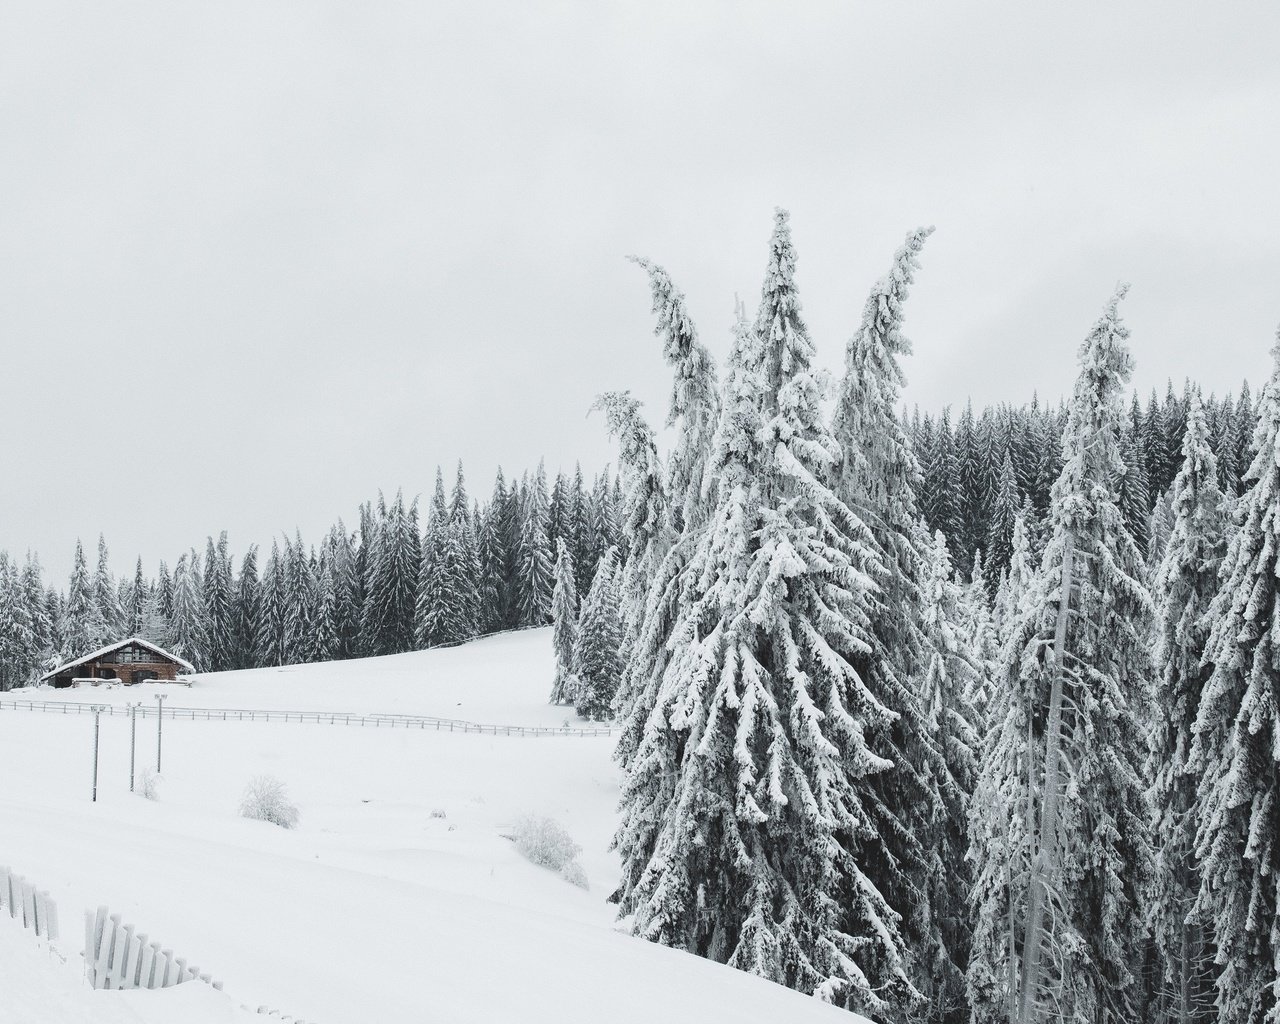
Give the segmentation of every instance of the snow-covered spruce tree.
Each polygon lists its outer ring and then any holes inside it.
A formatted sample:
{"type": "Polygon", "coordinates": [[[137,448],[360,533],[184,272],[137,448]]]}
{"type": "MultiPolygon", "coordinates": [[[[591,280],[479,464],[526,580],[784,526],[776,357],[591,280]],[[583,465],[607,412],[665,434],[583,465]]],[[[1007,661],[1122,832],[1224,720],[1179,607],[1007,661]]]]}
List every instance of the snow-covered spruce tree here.
{"type": "Polygon", "coordinates": [[[501,524],[502,508],[506,496],[500,492],[501,479],[499,478],[494,497],[483,511],[477,544],[479,569],[477,592],[481,633],[491,633],[505,628],[504,594],[507,586],[505,571],[508,559],[503,543],[501,524]]]}
{"type": "Polygon", "coordinates": [[[208,636],[208,671],[223,671],[233,666],[233,572],[228,548],[227,533],[223,531],[215,547],[212,537],[208,538],[205,559],[205,569],[202,579],[204,604],[206,609],[208,636]]]}
{"type": "Polygon", "coordinates": [[[7,553],[0,552],[0,693],[24,684],[35,668],[35,639],[18,569],[9,559],[7,553]]]}
{"type": "Polygon", "coordinates": [[[472,519],[470,501],[467,494],[462,463],[459,459],[450,504],[450,525],[455,534],[454,541],[457,551],[455,588],[458,598],[464,640],[472,639],[480,633],[479,565],[476,532],[472,519]]]}
{"type": "Polygon", "coordinates": [[[206,615],[196,552],[192,551],[180,557],[174,571],[174,585],[173,612],[170,623],[171,636],[174,644],[174,652],[185,658],[199,671],[205,671],[207,664],[208,638],[206,615]]]}
{"type": "Polygon", "coordinates": [[[611,547],[600,560],[592,586],[584,602],[573,650],[572,672],[574,679],[573,701],[578,715],[587,720],[602,721],[610,718],[613,700],[621,680],[623,667],[622,654],[623,631],[618,586],[618,566],[615,552],[611,547]]]}
{"type": "Polygon", "coordinates": [[[328,546],[329,556],[331,560],[335,594],[334,599],[335,645],[332,656],[340,661],[358,656],[361,630],[361,600],[357,561],[353,536],[347,532],[344,522],[340,520],[331,530],[328,546]]]}
{"type": "Polygon", "coordinates": [[[118,598],[118,592],[114,578],[110,570],[108,548],[104,536],[100,533],[98,543],[98,560],[93,582],[93,593],[103,624],[103,644],[126,638],[121,635],[125,628],[125,616],[118,598]]]}
{"type": "Polygon", "coordinates": [[[982,552],[977,551],[969,583],[961,589],[958,601],[957,617],[962,643],[976,672],[971,681],[971,687],[962,695],[972,716],[976,752],[987,730],[988,712],[999,662],[999,640],[994,620],[982,552]]]}
{"type": "Polygon", "coordinates": [[[575,568],[575,583],[578,595],[588,593],[593,573],[592,551],[590,495],[585,491],[583,477],[580,465],[575,465],[575,474],[568,493],[568,504],[566,516],[566,539],[575,568]]]}
{"type": "Polygon", "coordinates": [[[662,465],[652,430],[640,412],[640,403],[626,392],[601,395],[593,408],[604,410],[610,434],[619,441],[621,473],[626,482],[622,504],[627,547],[619,586],[625,660],[623,675],[614,700],[613,714],[619,725],[619,738],[613,755],[624,773],[619,825],[613,843],[623,865],[623,878],[613,896],[624,916],[634,911],[640,880],[650,863],[679,774],[680,751],[660,733],[650,733],[649,720],[654,717],[667,656],[665,641],[670,632],[670,621],[649,612],[648,593],[672,541],[662,465]]]}
{"type": "Polygon", "coordinates": [[[389,508],[379,499],[379,519],[372,551],[367,597],[362,630],[369,645],[368,654],[375,655],[400,653],[415,649],[415,615],[421,560],[421,541],[418,530],[417,499],[406,507],[402,494],[398,491],[394,502],[389,508]]]}
{"type": "Polygon", "coordinates": [[[265,663],[263,653],[261,584],[258,577],[256,545],[250,545],[243,556],[239,574],[236,580],[232,606],[232,668],[239,669],[253,668],[265,663]]]}
{"type": "Polygon", "coordinates": [[[422,648],[453,644],[461,640],[461,611],[457,597],[453,592],[454,570],[452,559],[457,553],[450,544],[450,515],[447,504],[442,472],[438,466],[434,491],[421,550],[421,566],[416,596],[415,627],[417,645],[422,648]]]}
{"type": "Polygon", "coordinates": [[[894,763],[894,770],[878,773],[870,782],[876,797],[868,803],[873,837],[860,863],[881,896],[902,917],[901,930],[910,958],[907,969],[932,1000],[916,1006],[907,992],[880,1014],[890,1020],[909,1020],[920,1014],[938,1021],[957,1003],[953,992],[932,992],[935,981],[927,965],[948,960],[962,967],[963,950],[946,948],[947,938],[929,903],[931,854],[922,842],[945,807],[934,781],[944,772],[944,754],[925,717],[920,691],[929,660],[923,633],[920,583],[931,544],[915,500],[922,473],[896,411],[904,378],[898,358],[911,350],[903,331],[903,306],[918,263],[917,257],[932,229],[912,231],[895,256],[889,274],[874,286],[866,302],[860,328],[847,344],[845,373],[837,398],[833,430],[843,452],[838,494],[867,524],[885,571],[871,624],[872,644],[861,678],[889,716],[869,722],[877,752],[894,763]]]}
{"type": "Polygon", "coordinates": [[[1002,648],[1012,634],[1025,609],[1025,601],[1035,574],[1038,560],[1034,557],[1030,544],[1030,532],[1027,527],[1028,517],[1033,514],[1028,499],[1023,508],[1015,517],[1008,571],[1003,574],[994,599],[993,619],[998,645],[1002,648]]]}
{"type": "Polygon", "coordinates": [[[283,561],[282,588],[284,608],[284,633],[283,664],[303,664],[315,660],[315,628],[318,611],[318,582],[309,556],[299,532],[295,530],[295,541],[291,543],[286,539],[283,561]]]}
{"type": "Polygon", "coordinates": [[[269,666],[279,666],[285,664],[285,629],[286,611],[284,573],[278,543],[273,539],[271,552],[264,566],[260,590],[260,614],[259,637],[261,664],[269,666]]]}
{"type": "Polygon", "coordinates": [[[975,862],[975,936],[968,978],[975,1021],[1015,1020],[1022,1024],[1056,1020],[1093,1024],[1124,1024],[1142,1018],[1142,991],[1137,978],[1144,952],[1143,899],[1151,880],[1151,850],[1141,766],[1145,744],[1138,717],[1147,710],[1149,596],[1141,583],[1142,556],[1123,522],[1114,485],[1125,469],[1120,452],[1122,417],[1120,394],[1133,366],[1117,306],[1126,289],[1119,288],[1079,350],[1081,363],[1063,442],[1064,468],[1051,493],[1052,536],[1006,650],[999,718],[984,750],[982,778],[972,804],[971,854],[975,862]]]}
{"type": "Polygon", "coordinates": [[[146,606],[150,591],[148,584],[143,572],[142,561],[139,556],[136,563],[134,579],[129,594],[129,603],[125,610],[127,621],[126,631],[132,636],[140,636],[145,622],[146,606]]]}
{"type": "Polygon", "coordinates": [[[922,711],[934,745],[942,755],[936,763],[925,762],[923,770],[928,773],[927,791],[938,793],[939,801],[925,834],[918,836],[927,856],[926,891],[920,912],[927,915],[925,935],[938,935],[942,941],[926,944],[916,955],[921,961],[916,981],[925,998],[922,1020],[964,1020],[967,1012],[964,975],[968,960],[969,931],[968,908],[970,878],[966,862],[968,809],[976,774],[975,754],[978,743],[970,697],[985,686],[982,671],[962,631],[960,618],[961,588],[953,579],[946,535],[937,530],[921,580],[922,623],[927,663],[920,692],[922,711]]]}
{"type": "Polygon", "coordinates": [[[83,547],[78,539],[76,547],[64,616],[62,659],[67,660],[84,655],[107,643],[107,627],[103,619],[100,607],[95,598],[93,581],[88,572],[83,547]]]}
{"type": "Polygon", "coordinates": [[[1156,669],[1155,729],[1152,734],[1151,764],[1153,820],[1152,834],[1156,847],[1154,890],[1148,905],[1148,921],[1159,951],[1162,969],[1155,1018],[1183,1024],[1215,1020],[1213,952],[1206,923],[1192,912],[1201,884],[1194,851],[1198,779],[1190,764],[1193,732],[1202,690],[1212,671],[1212,663],[1205,660],[1209,624],[1206,614],[1217,590],[1217,576],[1226,547],[1224,503],[1218,485],[1216,460],[1210,448],[1206,422],[1199,396],[1192,394],[1183,446],[1183,465],[1173,485],[1174,525],[1155,579],[1156,621],[1154,662],[1156,669]]]}
{"type": "Polygon", "coordinates": [[[996,584],[1001,574],[1007,572],[1012,552],[1014,522],[1021,502],[1018,493],[1012,462],[1006,450],[1002,463],[990,509],[990,517],[986,525],[987,584],[991,593],[995,592],[996,584]]]}
{"type": "Polygon", "coordinates": [[[34,553],[28,552],[21,574],[21,581],[30,619],[38,666],[42,669],[51,667],[51,660],[58,647],[57,624],[49,605],[43,581],[42,569],[38,558],[34,553]]]}
{"type": "Polygon", "coordinates": [[[672,500],[669,506],[673,533],[678,534],[701,525],[709,514],[704,497],[704,478],[719,417],[719,395],[714,360],[706,348],[698,341],[696,329],[687,309],[684,296],[663,268],[638,257],[630,257],[649,274],[656,319],[655,333],[664,338],[664,357],[674,370],[667,423],[678,431],[668,463],[666,476],[672,500]]]}
{"type": "MultiPolygon", "coordinates": [[[[674,371],[667,421],[677,434],[665,473],[659,465],[652,435],[628,395],[606,398],[611,430],[622,440],[622,474],[627,477],[626,497],[615,503],[606,474],[597,477],[589,505],[594,535],[606,549],[619,542],[619,514],[626,517],[627,544],[616,583],[623,617],[624,677],[615,689],[613,714],[622,727],[614,758],[627,771],[653,711],[669,655],[667,644],[681,598],[682,576],[699,536],[704,532],[714,497],[708,467],[721,406],[713,360],[699,340],[681,294],[663,270],[642,262],[650,273],[658,333],[665,338],[664,355],[674,371]]],[[[614,841],[626,864],[638,871],[647,863],[657,838],[659,815],[656,810],[669,795],[676,770],[669,748],[659,745],[628,779],[623,801],[624,816],[614,841]]],[[[618,890],[622,901],[637,880],[630,877],[618,890]]]]}
{"type": "Polygon", "coordinates": [[[863,523],[830,490],[840,452],[820,413],[821,378],[810,368],[814,350],[802,320],[794,283],[795,260],[786,214],[778,212],[757,324],[733,351],[712,468],[717,484],[714,512],[685,573],[690,585],[670,640],[672,656],[633,767],[659,755],[650,748],[663,745],[678,771],[673,798],[657,808],[662,816],[657,844],[642,873],[624,869],[624,883],[637,879],[624,898],[640,934],[849,1006],[878,1009],[910,990],[895,916],[860,867],[859,853],[871,830],[865,805],[867,777],[889,766],[866,745],[864,723],[891,716],[864,686],[859,666],[866,653],[874,578],[882,573],[863,523]]]}
{"type": "Polygon", "coordinates": [[[518,556],[517,588],[520,626],[541,626],[550,622],[553,581],[553,567],[547,535],[548,503],[545,468],[541,460],[522,510],[518,556]]]}
{"type": "Polygon", "coordinates": [[[1135,428],[1122,431],[1121,454],[1124,464],[1124,470],[1118,482],[1119,504],[1127,528],[1145,557],[1149,544],[1149,518],[1152,506],[1148,486],[1145,454],[1142,450],[1140,431],[1135,428]]]}
{"type": "Polygon", "coordinates": [[[1212,628],[1207,655],[1214,668],[1201,693],[1190,765],[1201,778],[1196,847],[1202,882],[1198,908],[1211,921],[1218,952],[1217,1007],[1219,1024],[1276,1024],[1280,1019],[1280,771],[1280,643],[1277,594],[1280,554],[1275,541],[1280,527],[1280,335],[1278,331],[1273,374],[1260,396],[1252,447],[1257,453],[1250,464],[1236,512],[1239,526],[1230,539],[1210,617],[1212,628]]]}
{"type": "Polygon", "coordinates": [[[577,637],[579,612],[574,567],[569,547],[563,537],[557,541],[558,551],[552,605],[553,629],[553,647],[555,655],[555,674],[550,700],[551,704],[567,704],[573,702],[575,696],[572,681],[574,651],[577,637]]]}

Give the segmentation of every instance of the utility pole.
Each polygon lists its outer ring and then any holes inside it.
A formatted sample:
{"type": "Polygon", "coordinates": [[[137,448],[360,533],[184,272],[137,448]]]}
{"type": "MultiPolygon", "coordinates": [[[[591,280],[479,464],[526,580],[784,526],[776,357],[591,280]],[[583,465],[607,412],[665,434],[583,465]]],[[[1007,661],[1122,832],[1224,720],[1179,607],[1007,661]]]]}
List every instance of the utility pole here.
{"type": "Polygon", "coordinates": [[[156,696],[158,707],[157,736],[157,774],[161,774],[162,731],[163,711],[163,701],[167,695],[161,694],[156,696]]]}
{"type": "Polygon", "coordinates": [[[136,742],[136,727],[137,713],[139,702],[131,702],[129,706],[130,708],[130,728],[131,732],[130,749],[130,792],[133,793],[135,789],[135,764],[136,742]]]}
{"type": "Polygon", "coordinates": [[[99,741],[100,715],[104,708],[103,706],[94,706],[92,710],[94,717],[93,767],[92,802],[96,803],[98,782],[99,741]]]}

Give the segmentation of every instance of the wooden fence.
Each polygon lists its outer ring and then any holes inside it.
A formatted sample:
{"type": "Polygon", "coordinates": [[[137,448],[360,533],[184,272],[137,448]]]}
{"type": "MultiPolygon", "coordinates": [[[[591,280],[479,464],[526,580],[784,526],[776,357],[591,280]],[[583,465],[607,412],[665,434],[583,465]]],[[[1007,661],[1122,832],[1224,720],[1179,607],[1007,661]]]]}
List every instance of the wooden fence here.
{"type": "MultiPolygon", "coordinates": [[[[401,714],[247,709],[226,709],[187,707],[166,707],[159,711],[156,706],[141,705],[136,710],[137,718],[144,719],[160,716],[174,720],[214,721],[285,722],[400,729],[498,736],[533,737],[607,737],[612,735],[612,727],[607,724],[585,727],[524,726],[487,724],[455,719],[401,714]]],[[[119,704],[97,704],[56,700],[47,701],[4,699],[0,701],[0,710],[20,710],[67,715],[92,713],[96,707],[106,716],[130,716],[130,706],[119,704]]]]}
{"type": "Polygon", "coordinates": [[[96,913],[85,911],[85,940],[84,961],[87,980],[94,989],[156,989],[169,987],[193,980],[202,981],[221,991],[222,985],[182,958],[174,956],[172,950],[162,948],[160,943],[151,941],[146,934],[137,934],[134,926],[123,924],[119,915],[111,915],[106,906],[100,906],[96,913]]]}
{"type": "Polygon", "coordinates": [[[9,868],[0,866],[0,909],[7,908],[12,919],[20,918],[25,928],[34,931],[38,936],[54,942],[59,936],[57,908],[47,891],[38,890],[24,878],[11,872],[9,868]]]}

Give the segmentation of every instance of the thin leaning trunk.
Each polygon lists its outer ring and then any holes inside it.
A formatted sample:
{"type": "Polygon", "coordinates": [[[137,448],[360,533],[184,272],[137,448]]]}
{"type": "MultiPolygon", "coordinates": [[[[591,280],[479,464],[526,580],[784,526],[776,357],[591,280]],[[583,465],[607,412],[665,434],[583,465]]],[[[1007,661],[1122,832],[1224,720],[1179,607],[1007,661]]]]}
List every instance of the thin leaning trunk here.
{"type": "Polygon", "coordinates": [[[1065,646],[1073,578],[1074,536],[1068,531],[1064,539],[1061,584],[1055,629],[1051,687],[1045,739],[1044,792],[1039,832],[1039,847],[1030,864],[1027,923],[1023,946],[1020,1001],[1018,1019],[1021,1024],[1033,1024],[1042,1017],[1042,1008],[1036,997],[1042,984],[1045,922],[1049,889],[1048,882],[1057,866],[1062,777],[1061,769],[1062,721],[1065,646]]]}

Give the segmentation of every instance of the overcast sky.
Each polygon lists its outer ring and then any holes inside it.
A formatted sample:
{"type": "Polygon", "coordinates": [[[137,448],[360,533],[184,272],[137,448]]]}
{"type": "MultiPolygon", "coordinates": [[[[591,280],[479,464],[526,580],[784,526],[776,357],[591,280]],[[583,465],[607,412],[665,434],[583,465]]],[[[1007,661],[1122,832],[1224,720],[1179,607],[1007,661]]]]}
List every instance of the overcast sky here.
{"type": "Polygon", "coordinates": [[[236,551],[298,526],[308,540],[379,490],[429,494],[436,466],[464,459],[473,492],[488,495],[496,466],[597,469],[615,456],[598,417],[584,417],[597,391],[631,387],[660,423],[667,385],[643,273],[622,258],[633,251],[663,263],[686,293],[703,338],[718,355],[726,350],[735,292],[756,303],[774,206],[791,209],[804,307],[823,362],[836,371],[865,296],[910,227],[936,224],[908,310],[910,401],[927,409],[1068,392],[1077,348],[1118,279],[1133,283],[1126,308],[1142,391],[1189,374],[1217,392],[1263,381],[1280,309],[1280,7],[1274,4],[757,4],[333,3],[7,0],[0,8],[0,489],[0,548],[35,548],[61,585],[78,535],[90,548],[104,530],[120,573],[141,553],[148,571],[225,527],[236,551]]]}

